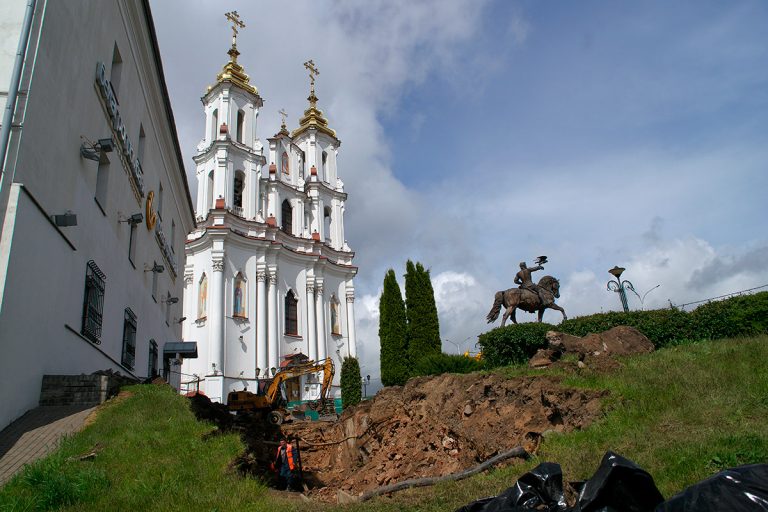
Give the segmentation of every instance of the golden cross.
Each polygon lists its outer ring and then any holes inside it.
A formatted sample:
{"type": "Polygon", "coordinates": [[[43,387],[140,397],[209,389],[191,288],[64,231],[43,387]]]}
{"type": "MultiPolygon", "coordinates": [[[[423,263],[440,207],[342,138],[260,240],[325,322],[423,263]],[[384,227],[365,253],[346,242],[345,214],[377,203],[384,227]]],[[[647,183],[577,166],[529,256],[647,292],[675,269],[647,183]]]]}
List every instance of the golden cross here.
{"type": "Polygon", "coordinates": [[[233,46],[236,46],[236,39],[238,32],[238,28],[245,28],[245,24],[240,19],[240,17],[237,11],[230,11],[232,12],[225,13],[225,17],[232,23],[233,37],[233,46]]]}
{"type": "Polygon", "coordinates": [[[282,117],[282,125],[285,127],[287,114],[284,109],[280,109],[279,112],[279,113],[282,117]]]}
{"type": "Polygon", "coordinates": [[[312,90],[314,91],[315,77],[320,74],[313,61],[314,60],[309,60],[304,63],[304,68],[308,69],[310,77],[312,90]]]}

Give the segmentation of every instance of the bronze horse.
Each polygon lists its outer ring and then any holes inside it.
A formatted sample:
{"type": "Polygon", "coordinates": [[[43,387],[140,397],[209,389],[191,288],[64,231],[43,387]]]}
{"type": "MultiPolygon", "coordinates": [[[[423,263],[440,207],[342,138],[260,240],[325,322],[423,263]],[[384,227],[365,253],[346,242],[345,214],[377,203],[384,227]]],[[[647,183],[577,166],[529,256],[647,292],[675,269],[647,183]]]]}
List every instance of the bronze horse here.
{"type": "Polygon", "coordinates": [[[521,288],[512,288],[505,291],[496,292],[493,306],[486,318],[489,324],[498,318],[502,305],[505,309],[501,324],[503,328],[508,317],[516,324],[515,310],[520,309],[531,313],[538,312],[538,322],[542,321],[544,311],[548,308],[560,311],[563,315],[563,320],[568,319],[562,307],[555,304],[554,300],[559,297],[559,281],[554,277],[547,275],[539,280],[538,285],[541,295],[545,298],[544,304],[536,293],[530,290],[521,288]]]}

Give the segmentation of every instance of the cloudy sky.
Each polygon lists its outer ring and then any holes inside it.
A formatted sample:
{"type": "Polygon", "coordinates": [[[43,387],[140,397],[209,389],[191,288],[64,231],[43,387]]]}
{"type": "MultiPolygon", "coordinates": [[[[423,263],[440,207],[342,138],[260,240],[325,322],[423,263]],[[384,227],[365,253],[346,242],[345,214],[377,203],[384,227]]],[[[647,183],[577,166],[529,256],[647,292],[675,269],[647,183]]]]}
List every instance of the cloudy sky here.
{"type": "MultiPolygon", "coordinates": [[[[495,0],[224,2],[153,0],[152,5],[166,75],[193,195],[196,189],[192,156],[204,129],[200,97],[226,61],[231,33],[223,13],[236,8],[247,25],[238,38],[241,61],[265,101],[258,126],[262,141],[279,130],[279,108],[287,109],[291,129],[307,105],[308,81],[302,63],[312,57],[321,71],[316,85],[320,105],[342,142],[338,166],[349,197],[344,224],[359,267],[356,308],[363,373],[378,377],[378,297],[385,271],[391,267],[401,276],[408,257],[431,267],[446,352],[472,348],[476,335],[488,328],[484,321],[495,291],[511,287],[518,263],[545,253],[550,261],[544,272],[562,279],[560,304],[570,316],[621,308],[616,294],[605,290],[609,268],[620,265],[641,296],[657,285],[642,302],[630,295],[631,308],[680,304],[768,284],[768,36],[768,3],[759,0],[738,2],[550,2],[495,0]]],[[[547,311],[544,320],[557,323],[560,313],[547,311]]],[[[518,319],[529,321],[535,317],[522,312],[518,319]]]]}

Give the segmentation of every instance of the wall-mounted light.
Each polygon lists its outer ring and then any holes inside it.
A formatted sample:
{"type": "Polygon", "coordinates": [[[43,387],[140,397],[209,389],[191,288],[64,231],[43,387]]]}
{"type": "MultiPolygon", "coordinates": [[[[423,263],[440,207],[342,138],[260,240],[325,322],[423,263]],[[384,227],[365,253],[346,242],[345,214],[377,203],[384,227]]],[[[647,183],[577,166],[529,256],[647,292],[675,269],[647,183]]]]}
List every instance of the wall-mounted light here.
{"type": "Polygon", "coordinates": [[[151,268],[147,265],[145,265],[145,267],[144,272],[148,272],[161,273],[165,271],[164,266],[156,263],[155,262],[151,268]]]}
{"type": "Polygon", "coordinates": [[[169,297],[166,299],[162,300],[163,303],[174,304],[178,303],[179,299],[178,297],[169,297]]]}
{"type": "Polygon", "coordinates": [[[255,375],[258,380],[258,378],[261,372],[261,369],[257,367],[255,369],[255,375]]]}
{"type": "Polygon", "coordinates": [[[177,320],[177,323],[181,324],[182,323],[186,320],[187,317],[185,316],[182,317],[177,320]]]}
{"type": "Polygon", "coordinates": [[[277,371],[275,367],[271,367],[270,370],[273,377],[276,375],[276,371],[277,371]]]}
{"type": "Polygon", "coordinates": [[[54,215],[50,216],[52,221],[57,227],[68,227],[77,225],[77,216],[72,211],[68,210],[64,214],[54,215]]]}
{"type": "Polygon", "coordinates": [[[144,218],[142,213],[136,213],[127,218],[119,217],[118,219],[118,223],[124,222],[129,224],[133,226],[142,223],[144,218]]]}
{"type": "Polygon", "coordinates": [[[99,139],[95,143],[83,137],[84,141],[81,145],[80,152],[82,157],[93,161],[100,162],[102,153],[108,153],[113,151],[114,145],[112,138],[99,139]]]}

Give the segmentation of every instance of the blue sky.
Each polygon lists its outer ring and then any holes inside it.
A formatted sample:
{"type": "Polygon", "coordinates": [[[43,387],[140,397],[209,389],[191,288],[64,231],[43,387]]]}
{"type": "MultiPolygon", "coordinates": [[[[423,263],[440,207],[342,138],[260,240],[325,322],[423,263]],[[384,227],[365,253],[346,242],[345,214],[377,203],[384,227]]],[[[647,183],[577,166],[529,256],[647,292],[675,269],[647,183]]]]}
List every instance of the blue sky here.
{"type": "MultiPolygon", "coordinates": [[[[562,279],[561,304],[571,316],[620,307],[616,295],[605,290],[608,269],[618,264],[641,293],[659,284],[643,304],[631,296],[630,307],[663,307],[768,284],[768,36],[768,3],[759,0],[739,2],[568,2],[445,0],[372,0],[365,2],[195,2],[163,0],[151,3],[191,187],[196,190],[191,156],[204,128],[199,98],[226,60],[230,34],[223,13],[236,8],[248,24],[239,39],[240,59],[265,101],[259,120],[262,141],[279,130],[278,109],[287,109],[290,129],[306,106],[307,82],[302,63],[312,57],[322,71],[316,85],[321,107],[342,141],[338,164],[349,196],[345,226],[361,272],[356,280],[358,327],[364,373],[378,374],[377,302],[384,273],[390,266],[402,275],[406,258],[421,260],[433,273],[443,336],[470,348],[474,336],[488,328],[484,321],[495,291],[511,286],[517,263],[546,253],[550,261],[545,272],[562,279]]],[[[547,313],[544,320],[558,322],[557,313],[547,313]]]]}

